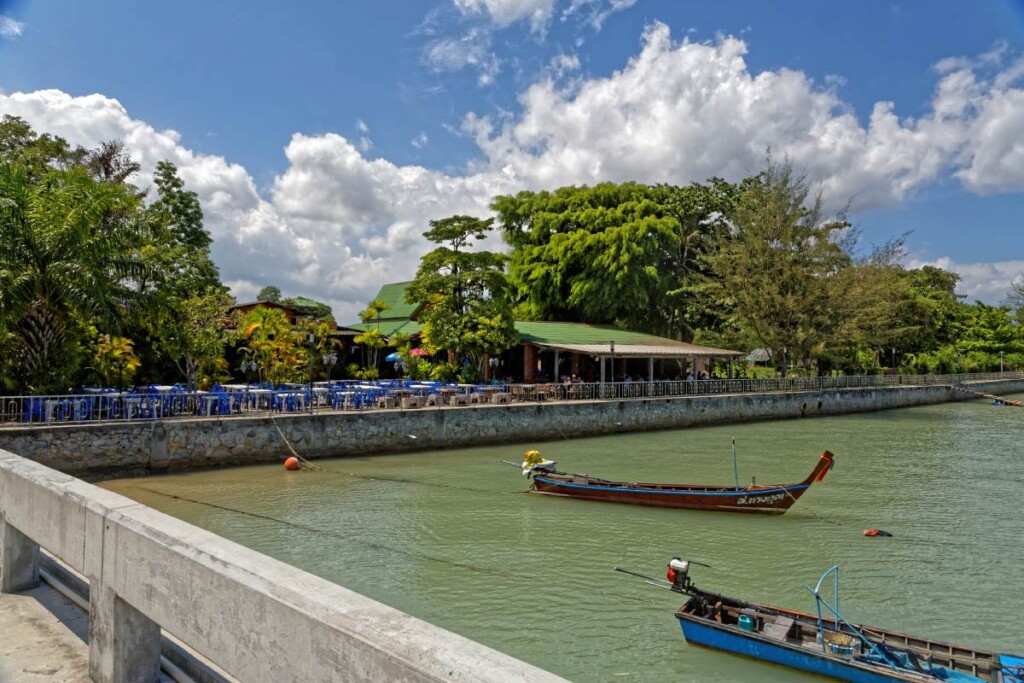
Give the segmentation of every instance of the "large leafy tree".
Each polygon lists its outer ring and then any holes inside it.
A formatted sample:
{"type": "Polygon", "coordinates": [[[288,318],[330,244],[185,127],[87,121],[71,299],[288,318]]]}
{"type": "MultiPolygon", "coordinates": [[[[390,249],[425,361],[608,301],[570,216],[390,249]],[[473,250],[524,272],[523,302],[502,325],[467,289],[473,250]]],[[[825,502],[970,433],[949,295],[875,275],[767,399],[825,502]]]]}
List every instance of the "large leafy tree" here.
{"type": "Polygon", "coordinates": [[[257,294],[256,301],[263,302],[280,303],[282,296],[281,290],[277,286],[269,285],[262,288],[257,294]]]}
{"type": "Polygon", "coordinates": [[[5,115],[0,121],[0,164],[6,165],[11,164],[24,168],[31,181],[35,181],[53,169],[67,169],[83,163],[90,152],[80,147],[72,147],[62,138],[44,134],[37,134],[28,123],[19,117],[5,115]]]}
{"type": "Polygon", "coordinates": [[[851,261],[837,239],[847,224],[841,216],[830,216],[824,210],[820,193],[813,197],[806,178],[795,174],[790,163],[777,163],[770,159],[766,169],[746,184],[728,218],[733,231],[718,250],[704,257],[712,276],[705,281],[704,293],[730,307],[735,323],[751,330],[762,346],[778,356],[783,349],[789,359],[806,360],[830,342],[840,323],[833,301],[837,295],[837,273],[851,261]]]}
{"type": "Polygon", "coordinates": [[[215,311],[226,298],[225,289],[220,283],[218,270],[209,253],[212,240],[204,227],[202,210],[196,193],[186,189],[173,164],[161,160],[154,176],[156,199],[144,212],[150,228],[150,239],[139,247],[140,258],[150,266],[150,277],[138,283],[145,304],[131,319],[131,334],[137,341],[136,348],[151,373],[183,378],[192,385],[201,367],[209,368],[214,361],[206,356],[219,345],[212,337],[224,337],[224,330],[219,330],[211,337],[206,335],[190,340],[182,339],[182,330],[191,329],[198,319],[212,321],[225,316],[215,311]]]}
{"type": "Polygon", "coordinates": [[[1024,353],[1024,332],[1011,315],[1011,311],[1006,306],[991,306],[978,301],[971,305],[964,305],[962,317],[957,324],[958,331],[956,345],[957,349],[966,354],[975,354],[993,357],[997,357],[1001,352],[1015,354],[1024,353]]]}
{"type": "Polygon", "coordinates": [[[165,275],[166,284],[172,296],[183,299],[203,293],[210,287],[220,287],[219,273],[209,254],[212,239],[204,226],[202,208],[196,193],[186,189],[173,163],[161,160],[157,165],[154,181],[157,191],[157,198],[148,208],[148,214],[157,231],[150,258],[159,263],[160,269],[165,275]]]}
{"type": "Polygon", "coordinates": [[[687,289],[703,267],[699,256],[715,246],[725,226],[722,216],[735,200],[736,187],[714,178],[705,185],[696,184],[683,188],[665,185],[651,187],[636,183],[605,183],[592,187],[564,187],[552,192],[527,192],[495,198],[493,205],[505,239],[512,247],[508,272],[519,302],[516,315],[536,319],[614,323],[680,338],[692,338],[695,326],[713,322],[712,309],[693,299],[687,289]]]}
{"type": "Polygon", "coordinates": [[[179,307],[170,312],[175,325],[165,330],[165,335],[160,338],[158,346],[175,364],[190,388],[195,388],[199,372],[204,370],[207,375],[216,375],[218,361],[222,359],[226,345],[234,339],[226,324],[229,317],[228,310],[234,303],[234,299],[218,287],[211,286],[204,292],[193,295],[181,301],[179,307]]]}
{"type": "Polygon", "coordinates": [[[69,146],[62,138],[36,133],[24,120],[8,116],[0,120],[0,227],[4,248],[0,253],[0,351],[0,375],[9,389],[60,390],[85,377],[83,370],[94,359],[99,333],[130,340],[143,365],[140,374],[144,380],[171,373],[179,358],[159,356],[159,341],[174,335],[188,316],[189,302],[213,288],[224,292],[209,254],[210,238],[202,226],[202,213],[196,193],[186,190],[173,165],[161,161],[155,174],[156,200],[147,208],[141,202],[147,194],[130,183],[141,168],[119,141],[106,142],[92,150],[69,146]]]}
{"type": "Polygon", "coordinates": [[[0,164],[0,264],[0,314],[15,338],[15,352],[9,369],[22,387],[42,391],[66,391],[82,358],[83,331],[90,320],[109,330],[118,327],[124,307],[134,298],[135,289],[129,285],[145,276],[148,267],[137,258],[135,245],[146,240],[145,223],[138,218],[138,196],[129,185],[98,181],[81,167],[48,170],[36,180],[25,164],[0,164]]]}
{"type": "Polygon", "coordinates": [[[420,318],[426,343],[430,348],[448,351],[458,363],[468,365],[470,375],[478,377],[482,374],[484,355],[497,355],[518,343],[508,296],[509,285],[504,270],[506,258],[503,254],[471,249],[493,229],[493,219],[483,220],[468,216],[458,215],[430,222],[431,229],[423,235],[439,246],[422,257],[415,279],[407,289],[406,298],[409,303],[422,303],[426,305],[420,318]]]}
{"type": "Polygon", "coordinates": [[[960,278],[957,274],[932,266],[923,266],[922,268],[905,271],[905,276],[910,290],[910,304],[903,309],[905,313],[904,324],[910,328],[902,338],[894,341],[898,347],[912,353],[930,352],[952,342],[957,332],[956,323],[963,311],[955,290],[960,278]]]}

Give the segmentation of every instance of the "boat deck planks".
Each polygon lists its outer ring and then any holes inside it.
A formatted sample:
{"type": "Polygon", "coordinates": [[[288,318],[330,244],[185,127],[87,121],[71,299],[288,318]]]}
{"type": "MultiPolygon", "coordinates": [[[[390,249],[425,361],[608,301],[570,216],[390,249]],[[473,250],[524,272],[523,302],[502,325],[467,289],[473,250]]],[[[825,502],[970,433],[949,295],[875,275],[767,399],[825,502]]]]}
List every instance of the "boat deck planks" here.
{"type": "Polygon", "coordinates": [[[795,621],[789,617],[777,617],[774,623],[768,624],[763,628],[763,634],[768,637],[781,641],[785,641],[795,621]]]}

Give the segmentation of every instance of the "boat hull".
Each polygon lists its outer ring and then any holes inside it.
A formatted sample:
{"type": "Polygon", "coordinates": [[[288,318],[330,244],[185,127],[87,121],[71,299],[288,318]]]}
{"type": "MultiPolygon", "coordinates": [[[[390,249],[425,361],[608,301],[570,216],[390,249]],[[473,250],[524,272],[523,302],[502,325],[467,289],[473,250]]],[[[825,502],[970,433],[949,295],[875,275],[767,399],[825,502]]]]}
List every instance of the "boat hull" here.
{"type": "Polygon", "coordinates": [[[817,655],[803,648],[779,642],[774,642],[745,633],[733,633],[731,627],[714,627],[683,617],[678,617],[684,636],[689,643],[732,653],[854,683],[885,683],[893,681],[914,681],[923,679],[903,676],[895,672],[891,675],[884,674],[881,670],[867,670],[852,663],[817,655]]]}
{"type": "Polygon", "coordinates": [[[1024,669],[1017,673],[1019,657],[913,636],[896,631],[846,622],[822,620],[819,616],[778,607],[746,602],[688,587],[684,592],[692,598],[675,613],[686,639],[690,643],[846,681],[861,682],[902,681],[908,683],[934,683],[937,679],[953,683],[1024,683],[1024,669]]]}
{"type": "Polygon", "coordinates": [[[745,512],[781,514],[790,508],[811,485],[806,482],[775,487],[761,487],[757,489],[709,489],[683,488],[671,489],[667,487],[652,488],[637,484],[621,484],[614,482],[603,482],[590,479],[579,481],[572,478],[548,476],[536,474],[533,480],[533,492],[588,500],[660,507],[716,511],[745,512]]]}

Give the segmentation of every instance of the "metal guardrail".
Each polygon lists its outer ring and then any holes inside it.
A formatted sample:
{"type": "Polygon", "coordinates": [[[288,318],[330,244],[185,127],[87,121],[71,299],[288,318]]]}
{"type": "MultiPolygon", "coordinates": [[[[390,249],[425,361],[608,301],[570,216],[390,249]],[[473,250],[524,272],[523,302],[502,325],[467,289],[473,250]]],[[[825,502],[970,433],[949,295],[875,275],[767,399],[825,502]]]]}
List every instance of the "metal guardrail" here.
{"type": "Polygon", "coordinates": [[[497,403],[501,404],[558,401],[622,400],[710,395],[902,386],[953,385],[967,382],[1024,379],[1024,372],[944,374],[942,375],[864,375],[751,379],[664,380],[594,383],[565,383],[429,386],[397,383],[376,385],[341,383],[328,387],[275,390],[255,388],[207,392],[155,391],[0,397],[0,428],[46,425],[147,421],[182,418],[209,417],[223,418],[311,412],[418,408],[497,403]]]}

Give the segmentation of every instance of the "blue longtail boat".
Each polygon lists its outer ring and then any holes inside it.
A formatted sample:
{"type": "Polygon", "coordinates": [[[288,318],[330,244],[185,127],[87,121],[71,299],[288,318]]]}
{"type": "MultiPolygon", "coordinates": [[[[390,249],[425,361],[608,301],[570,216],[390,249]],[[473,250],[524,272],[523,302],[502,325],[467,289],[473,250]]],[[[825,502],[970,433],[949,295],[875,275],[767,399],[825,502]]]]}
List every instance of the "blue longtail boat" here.
{"type": "Polygon", "coordinates": [[[689,578],[690,561],[672,558],[664,581],[616,567],[620,571],[644,578],[648,583],[691,596],[675,613],[688,643],[716,649],[855,683],[882,683],[891,681],[977,683],[1024,683],[1024,657],[984,650],[913,636],[890,630],[848,622],[839,612],[839,568],[835,565],[824,573],[814,588],[807,587],[815,599],[816,613],[812,614],[732,598],[698,589],[689,578]],[[831,602],[821,594],[821,586],[832,575],[835,591],[831,602]]]}

